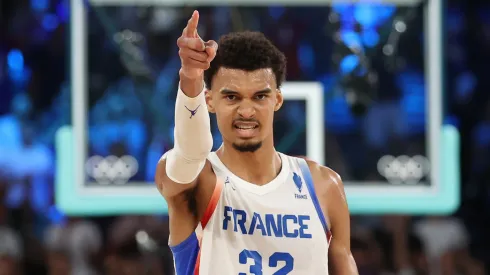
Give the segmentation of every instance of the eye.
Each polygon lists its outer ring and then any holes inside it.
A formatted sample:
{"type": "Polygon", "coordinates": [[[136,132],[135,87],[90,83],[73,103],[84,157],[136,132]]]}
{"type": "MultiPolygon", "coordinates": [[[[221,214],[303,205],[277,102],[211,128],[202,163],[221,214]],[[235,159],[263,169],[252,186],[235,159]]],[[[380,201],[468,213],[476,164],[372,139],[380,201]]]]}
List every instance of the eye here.
{"type": "Polygon", "coordinates": [[[238,98],[234,95],[227,95],[225,98],[230,101],[233,101],[237,99],[238,98]]]}
{"type": "Polygon", "coordinates": [[[267,95],[263,94],[259,94],[261,95],[257,95],[256,98],[256,99],[261,100],[262,100],[266,99],[267,95]]]}

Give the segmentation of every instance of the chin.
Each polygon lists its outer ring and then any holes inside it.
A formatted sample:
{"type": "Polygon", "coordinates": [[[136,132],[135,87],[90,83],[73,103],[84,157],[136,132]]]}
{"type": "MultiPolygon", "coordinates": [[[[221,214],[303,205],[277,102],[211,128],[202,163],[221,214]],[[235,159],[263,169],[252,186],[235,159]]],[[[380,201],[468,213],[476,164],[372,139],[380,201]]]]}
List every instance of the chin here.
{"type": "Polygon", "coordinates": [[[246,141],[234,142],[232,145],[234,149],[240,152],[248,152],[252,153],[256,151],[262,147],[262,141],[256,141],[248,140],[250,141],[246,141]]]}

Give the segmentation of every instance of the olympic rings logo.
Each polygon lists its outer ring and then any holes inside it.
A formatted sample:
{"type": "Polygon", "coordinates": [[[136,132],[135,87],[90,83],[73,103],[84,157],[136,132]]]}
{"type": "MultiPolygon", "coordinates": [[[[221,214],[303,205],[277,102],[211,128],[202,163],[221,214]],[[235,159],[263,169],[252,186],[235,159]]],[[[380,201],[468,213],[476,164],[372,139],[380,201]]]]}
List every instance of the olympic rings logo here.
{"type": "Polygon", "coordinates": [[[378,171],[381,175],[387,179],[387,181],[393,184],[415,184],[419,183],[421,179],[429,174],[430,168],[430,164],[428,159],[423,156],[418,155],[411,157],[404,155],[397,157],[389,155],[384,156],[378,161],[377,166],[378,171]]]}
{"type": "Polygon", "coordinates": [[[138,171],[139,166],[137,161],[134,157],[127,155],[120,158],[115,156],[104,157],[96,155],[89,158],[85,166],[86,173],[92,178],[100,184],[106,185],[111,183],[116,184],[123,184],[127,183],[129,179],[135,175],[138,171]]]}

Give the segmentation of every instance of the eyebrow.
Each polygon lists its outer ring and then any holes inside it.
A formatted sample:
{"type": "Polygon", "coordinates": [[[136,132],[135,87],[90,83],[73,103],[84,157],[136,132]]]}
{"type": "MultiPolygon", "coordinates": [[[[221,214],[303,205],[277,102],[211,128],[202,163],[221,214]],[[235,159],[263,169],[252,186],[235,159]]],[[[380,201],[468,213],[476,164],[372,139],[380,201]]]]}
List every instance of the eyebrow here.
{"type": "MultiPolygon", "coordinates": [[[[219,92],[223,95],[234,95],[239,94],[239,92],[228,89],[223,89],[219,92]]],[[[254,93],[255,95],[258,94],[268,94],[272,92],[273,91],[269,88],[267,88],[262,90],[261,90],[254,93]]]]}

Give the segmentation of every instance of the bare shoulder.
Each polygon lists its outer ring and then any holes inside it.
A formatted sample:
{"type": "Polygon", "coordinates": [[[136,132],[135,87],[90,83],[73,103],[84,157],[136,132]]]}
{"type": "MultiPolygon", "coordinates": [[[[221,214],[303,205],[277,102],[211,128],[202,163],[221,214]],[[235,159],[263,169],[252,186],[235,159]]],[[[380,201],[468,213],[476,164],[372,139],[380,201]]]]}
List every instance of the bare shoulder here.
{"type": "Polygon", "coordinates": [[[313,178],[314,183],[316,192],[320,195],[324,195],[333,193],[345,197],[344,187],[340,175],[330,168],[319,164],[317,162],[310,160],[306,160],[313,178]]]}
{"type": "Polygon", "coordinates": [[[345,192],[343,183],[339,174],[330,168],[319,164],[310,160],[306,160],[312,175],[315,191],[328,224],[331,230],[343,228],[342,224],[349,219],[349,214],[345,192]]]}

